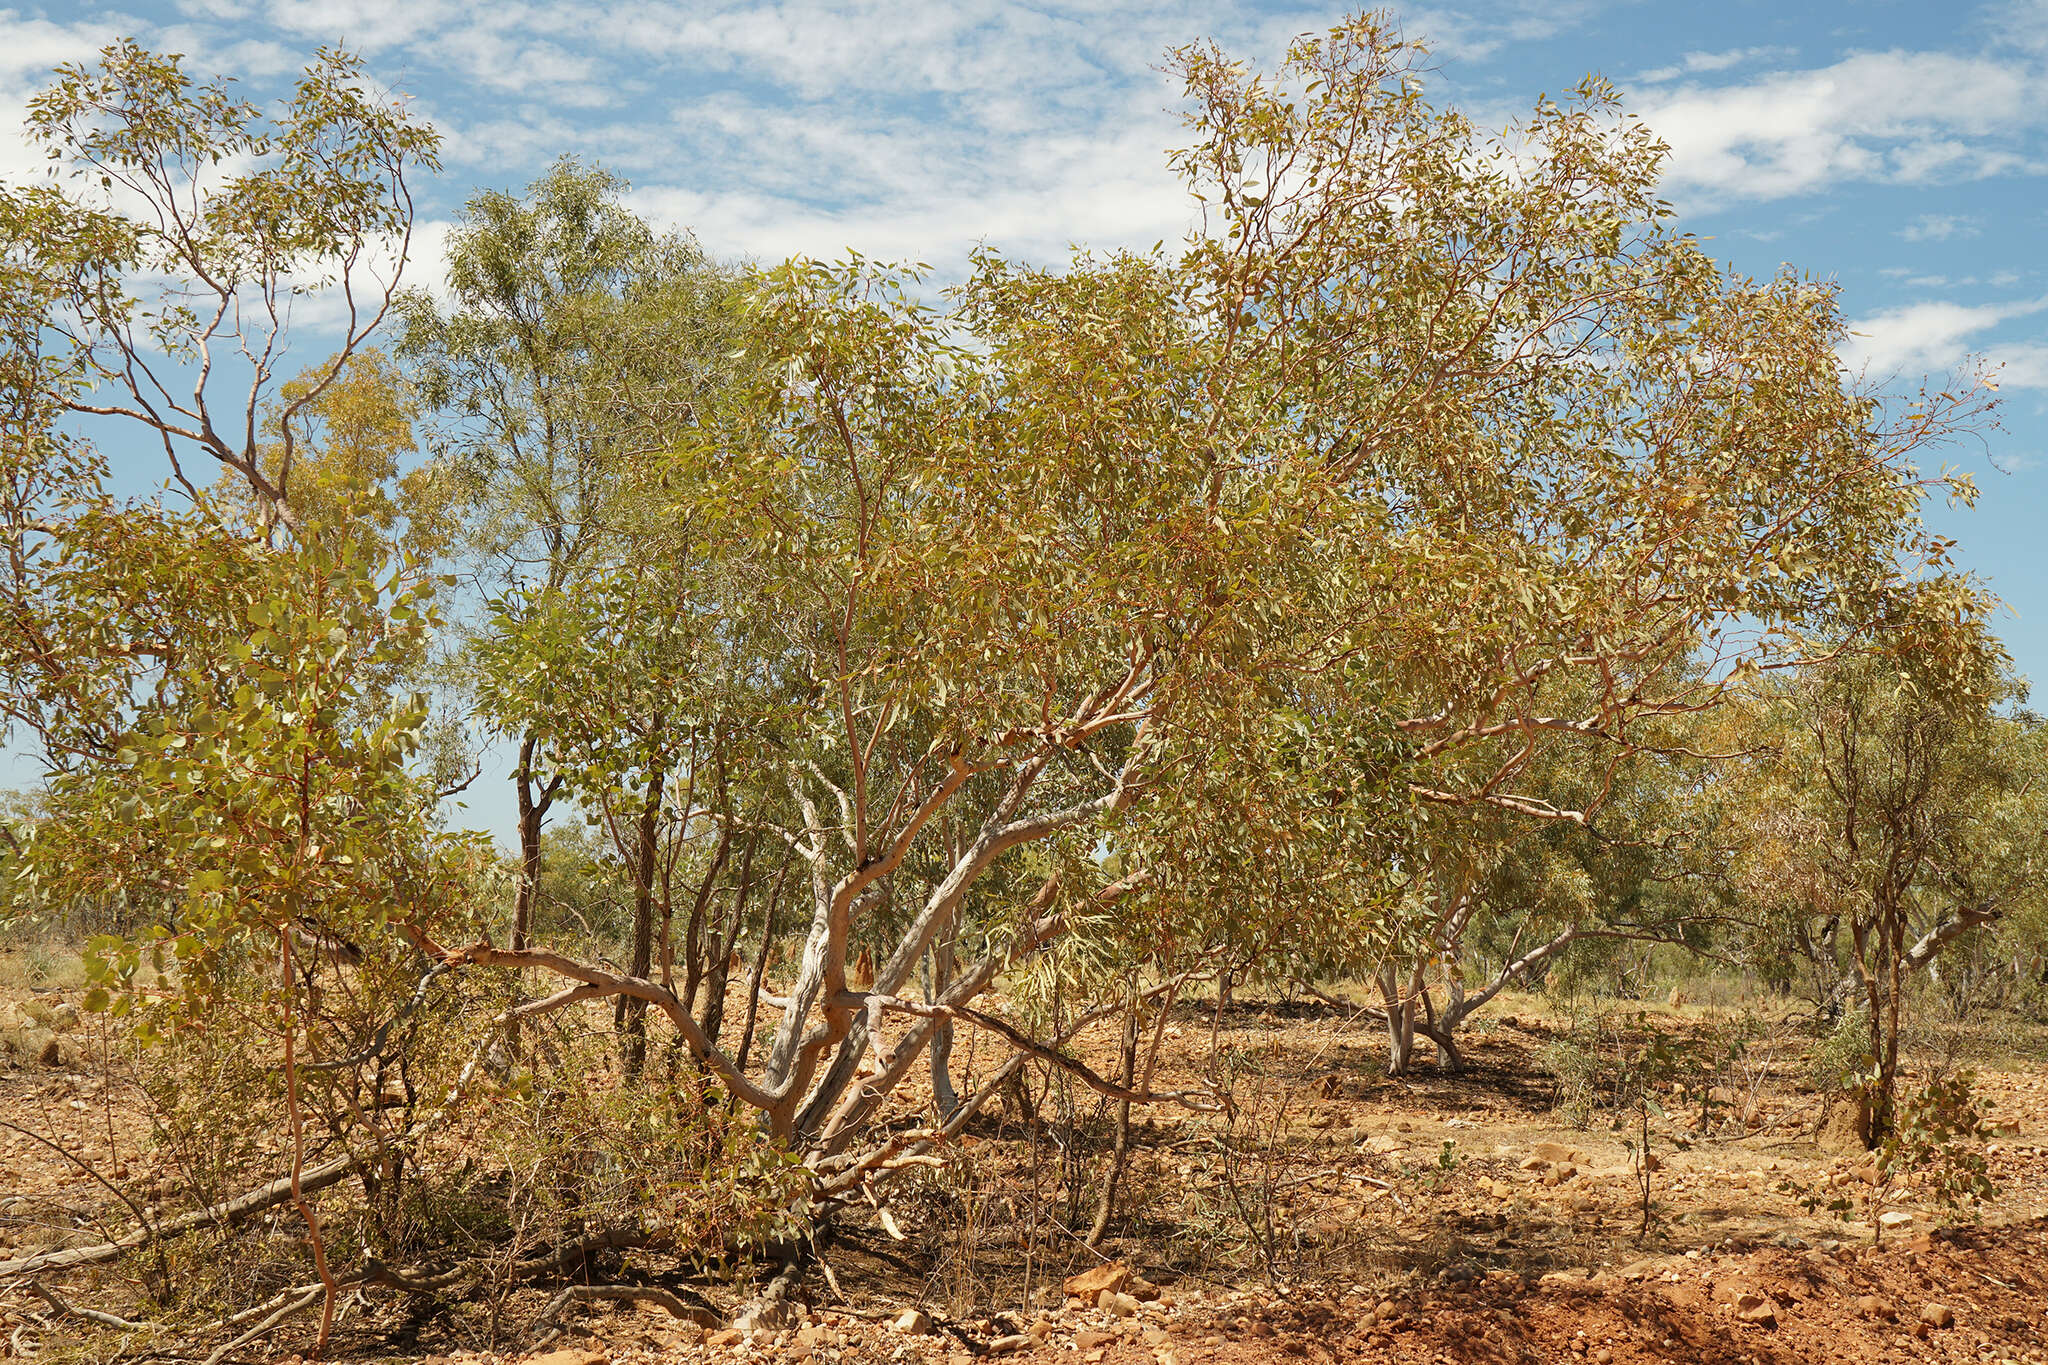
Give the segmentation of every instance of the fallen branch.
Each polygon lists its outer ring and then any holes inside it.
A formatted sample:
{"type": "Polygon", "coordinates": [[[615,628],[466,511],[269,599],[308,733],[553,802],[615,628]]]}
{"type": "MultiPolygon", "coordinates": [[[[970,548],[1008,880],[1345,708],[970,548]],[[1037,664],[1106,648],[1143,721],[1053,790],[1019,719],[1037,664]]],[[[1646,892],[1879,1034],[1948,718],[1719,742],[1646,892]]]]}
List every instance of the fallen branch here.
{"type": "Polygon", "coordinates": [[[204,1360],[203,1365],[217,1365],[234,1351],[268,1333],[295,1314],[306,1309],[326,1295],[326,1285],[316,1284],[280,1306],[247,1331],[217,1348],[204,1360]]]}
{"type": "Polygon", "coordinates": [[[245,1309],[240,1310],[218,1321],[205,1331],[207,1335],[240,1327],[244,1324],[264,1316],[290,1300],[311,1290],[321,1289],[320,1282],[316,1281],[311,1284],[293,1286],[283,1290],[269,1299],[245,1309]]]}
{"type": "Polygon", "coordinates": [[[60,1314],[76,1317],[110,1327],[123,1330],[144,1330],[148,1324],[131,1321],[101,1310],[79,1307],[68,1302],[37,1280],[30,1280],[29,1288],[60,1314]]]}
{"type": "MultiPolygon", "coordinates": [[[[0,1261],[0,1278],[104,1262],[161,1239],[206,1226],[232,1225],[292,1198],[292,1178],[284,1177],[225,1201],[160,1222],[153,1228],[146,1226],[110,1242],[0,1261]]],[[[303,1193],[313,1193],[339,1183],[356,1169],[358,1159],[348,1155],[303,1172],[298,1183],[303,1193]]]]}
{"type": "MultiPolygon", "coordinates": [[[[665,1309],[674,1317],[703,1323],[706,1315],[716,1317],[715,1310],[706,1302],[690,1303],[673,1291],[658,1286],[627,1284],[586,1285],[565,1286],[543,1309],[533,1322],[530,1332],[537,1332],[541,1327],[550,1323],[572,1302],[613,1301],[655,1304],[665,1309]]],[[[537,1344],[543,1344],[559,1334],[559,1329],[537,1344]]]]}

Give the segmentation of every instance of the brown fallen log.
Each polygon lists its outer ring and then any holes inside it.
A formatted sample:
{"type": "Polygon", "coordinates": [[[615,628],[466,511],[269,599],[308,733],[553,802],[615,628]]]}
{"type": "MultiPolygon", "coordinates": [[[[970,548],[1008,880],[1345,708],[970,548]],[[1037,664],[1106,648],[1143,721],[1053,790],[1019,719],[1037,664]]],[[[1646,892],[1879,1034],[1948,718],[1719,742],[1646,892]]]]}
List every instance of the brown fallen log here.
{"type": "MultiPolygon", "coordinates": [[[[0,1279],[108,1261],[155,1241],[201,1227],[236,1224],[251,1215],[285,1202],[292,1197],[292,1180],[287,1176],[223,1202],[158,1222],[153,1229],[143,1227],[112,1241],[0,1261],[0,1279]]],[[[302,1172],[300,1190],[310,1194],[337,1184],[353,1172],[359,1162],[353,1157],[342,1157],[302,1172]]]]}

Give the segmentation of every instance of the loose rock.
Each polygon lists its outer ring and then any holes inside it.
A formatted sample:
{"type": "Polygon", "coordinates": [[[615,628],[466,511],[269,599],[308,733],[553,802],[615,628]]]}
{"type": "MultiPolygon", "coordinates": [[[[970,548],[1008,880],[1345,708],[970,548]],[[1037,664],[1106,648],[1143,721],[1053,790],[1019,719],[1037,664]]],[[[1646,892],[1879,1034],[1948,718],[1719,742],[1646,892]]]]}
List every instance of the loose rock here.
{"type": "Polygon", "coordinates": [[[1093,1300],[1105,1291],[1115,1293],[1124,1291],[1133,1278],[1133,1271],[1126,1262],[1116,1261],[1093,1267],[1068,1278],[1062,1285],[1064,1295],[1093,1300]]]}

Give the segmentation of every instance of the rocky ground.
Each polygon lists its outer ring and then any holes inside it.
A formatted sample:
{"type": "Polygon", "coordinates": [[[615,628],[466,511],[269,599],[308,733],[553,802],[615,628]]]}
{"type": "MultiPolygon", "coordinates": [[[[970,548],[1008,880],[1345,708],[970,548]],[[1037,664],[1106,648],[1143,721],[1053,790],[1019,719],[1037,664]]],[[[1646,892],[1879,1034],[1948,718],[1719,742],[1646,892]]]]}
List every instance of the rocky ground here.
{"type": "MultiPolygon", "coordinates": [[[[980,1356],[1071,1358],[1108,1365],[1260,1365],[1264,1362],[1587,1362],[1610,1365],[1657,1361],[1720,1365],[1847,1360],[2041,1361],[2048,1324],[2048,1219],[1915,1238],[1890,1248],[1842,1243],[1643,1258],[1624,1267],[1552,1272],[1534,1282],[1507,1270],[1446,1275],[1437,1284],[1384,1292],[1322,1285],[1285,1298],[1266,1292],[1172,1286],[1138,1296],[1108,1288],[1039,1312],[955,1322],[909,1309],[893,1319],[821,1308],[751,1333],[706,1328],[653,1311],[619,1315],[594,1324],[592,1338],[525,1358],[532,1365],[621,1365],[682,1359],[809,1362],[910,1361],[963,1365],[980,1356]]],[[[428,1359],[488,1364],[513,1357],[460,1354],[428,1359]]]]}
{"type": "MultiPolygon", "coordinates": [[[[894,1219],[848,1218],[789,1304],[739,1328],[717,1307],[675,1315],[657,1301],[571,1303],[548,1319],[542,1290],[511,1305],[533,1344],[517,1352],[472,1349],[477,1336],[435,1320],[396,1322],[370,1306],[344,1320],[334,1353],[345,1358],[490,1364],[621,1365],[668,1361],[962,1364],[992,1356],[1146,1365],[1204,1362],[1684,1362],[1713,1365],[1830,1359],[2048,1361],[2048,1066],[2024,1048],[1979,1057],[1977,1091],[1991,1100],[1994,1131],[1979,1147],[2000,1196],[1958,1215],[1914,1185],[1878,1192],[1868,1158],[1820,1127],[1818,1102],[1798,1081],[1803,1036],[1788,1030],[1732,1080],[1716,1122],[1660,1124],[1650,1232],[1641,1231],[1641,1189],[1622,1134],[1602,1116],[1575,1128],[1557,1110],[1537,1054],[1564,1026],[1526,999],[1474,1038],[1464,1072],[1385,1079],[1372,1021],[1320,1005],[1240,1008],[1221,1021],[1192,1012],[1168,1031],[1167,1067],[1193,1076],[1217,1045],[1259,1061],[1238,1112],[1268,1158],[1234,1164],[1211,1116],[1156,1112],[1138,1127],[1125,1200],[1133,1216],[1098,1258],[1062,1229],[1073,1210],[1045,1174],[1059,1135],[1006,1114],[977,1129],[894,1219]],[[989,1215],[970,1230],[947,1220],[967,1192],[989,1215]],[[1262,1243],[1234,1213],[1250,1206],[1271,1234],[1262,1243]],[[1841,1196],[1851,1204],[1847,1223],[1824,1206],[1841,1196]]],[[[0,991],[0,1256],[119,1232],[173,1187],[138,1100],[67,988],[0,991]]],[[[57,1313],[33,1285],[0,1283],[0,1359],[107,1358],[121,1338],[57,1313]]],[[[62,1301],[121,1307],[124,1272],[44,1281],[62,1301]]],[[[235,1358],[285,1359],[302,1338],[280,1333],[235,1358]]],[[[1695,1027],[1699,1010],[1663,1009],[1670,1028],[1695,1027]]]]}

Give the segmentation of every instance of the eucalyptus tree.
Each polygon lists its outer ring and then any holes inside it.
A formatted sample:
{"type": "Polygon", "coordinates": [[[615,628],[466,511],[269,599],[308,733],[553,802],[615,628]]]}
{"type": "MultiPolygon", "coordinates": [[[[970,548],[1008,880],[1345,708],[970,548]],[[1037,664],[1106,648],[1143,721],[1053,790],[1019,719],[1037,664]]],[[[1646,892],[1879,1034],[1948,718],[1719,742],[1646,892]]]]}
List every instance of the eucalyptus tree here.
{"type": "Polygon", "coordinates": [[[2000,742],[2004,722],[1995,708],[2019,695],[2003,647],[1986,629],[1989,596],[1970,579],[1934,578],[1905,591],[1884,648],[1849,650],[1779,686],[1762,689],[1755,703],[1759,732],[1774,748],[1739,790],[1740,884],[1763,905],[1781,905],[1810,923],[1806,938],[1831,957],[1842,952],[1867,1034],[1855,1085],[1858,1133],[1874,1148],[1892,1130],[1908,980],[1953,943],[2037,898],[2043,885],[2042,844],[2031,795],[2041,776],[2026,746],[2000,742]]]}
{"type": "Polygon", "coordinates": [[[1714,766],[1743,756],[1703,750],[1706,730],[1681,713],[1637,725],[1619,752],[1619,765],[1581,744],[1556,745],[1535,754],[1522,779],[1561,807],[1598,812],[1587,822],[1530,819],[1520,813],[1478,806],[1428,808],[1404,854],[1407,872],[1388,941],[1370,967],[1389,1032],[1389,1073],[1406,1074],[1418,1033],[1436,1045],[1440,1067],[1460,1066],[1457,1030],[1512,984],[1538,980],[1568,955],[1597,943],[1658,942],[1702,947],[1711,924],[1722,917],[1710,808],[1700,801],[1704,777],[1714,766]]]}
{"type": "MultiPolygon", "coordinates": [[[[642,554],[649,529],[637,521],[635,463],[672,442],[718,379],[731,343],[731,278],[684,235],[658,233],[622,205],[624,181],[566,158],[519,196],[492,190],[473,197],[449,245],[445,305],[424,291],[400,299],[401,355],[433,416],[429,441],[456,535],[455,554],[479,600],[515,602],[480,621],[475,638],[488,642],[491,626],[553,608],[642,554]]],[[[541,828],[574,762],[543,742],[547,723],[485,695],[476,699],[485,720],[519,744],[513,772],[521,856],[512,942],[527,943],[541,856],[541,828]]],[[[643,805],[658,820],[666,767],[642,771],[643,805]]],[[[636,878],[647,886],[654,871],[651,851],[636,878]]],[[[629,724],[660,724],[644,711],[629,724]]]]}
{"type": "Polygon", "coordinates": [[[188,467],[194,458],[234,472],[273,523],[295,523],[290,491],[299,441],[298,416],[325,394],[391,309],[414,226],[412,179],[438,169],[436,133],[367,81],[358,58],[323,48],[274,116],[238,96],[229,80],[196,81],[176,56],[157,55],[125,39],[104,49],[97,64],[59,66],[54,82],[30,101],[26,132],[47,154],[53,174],[8,185],[0,196],[10,370],[57,408],[79,417],[125,419],[162,447],[172,477],[193,497],[209,473],[188,467]],[[286,392],[279,389],[294,311],[315,306],[323,330],[339,334],[339,348],[286,392]]]}
{"type": "Polygon", "coordinates": [[[1655,190],[1664,148],[1594,83],[1497,138],[1427,104],[1414,52],[1363,18],[1297,44],[1272,80],[1198,47],[1174,56],[1190,95],[1192,145],[1172,156],[1206,218],[1184,248],[1028,267],[983,250],[964,283],[934,297],[914,271],[797,260],[750,276],[743,362],[681,435],[658,477],[733,621],[749,623],[730,715],[773,740],[750,750],[751,785],[787,791],[786,819],[755,822],[789,848],[809,889],[809,924],[764,1058],[742,1068],[661,983],[555,952],[476,944],[454,959],[559,972],[573,994],[647,999],[706,1069],[811,1163],[822,1204],[845,1198],[936,1133],[878,1135],[873,1120],[944,1022],[971,1025],[1117,1099],[1207,1101],[1109,1080],[974,1003],[1010,967],[1053,951],[1077,922],[1165,950],[1233,934],[1268,944],[1385,931],[1394,861],[1412,844],[1416,808],[1477,809],[1580,827],[1597,818],[1629,757],[1655,745],[1657,723],[1715,706],[1747,675],[1798,661],[1805,633],[1853,637],[1884,609],[1902,572],[1945,553],[1920,527],[1917,452],[1974,418],[1978,394],[1934,394],[1902,412],[1847,389],[1834,355],[1843,330],[1831,289],[1788,275],[1758,282],[1726,274],[1669,223],[1655,190]],[[929,1002],[906,991],[920,962],[993,876],[984,945],[929,1002]],[[1552,750],[1583,755],[1583,778],[1539,786],[1552,750]],[[886,926],[871,983],[855,983],[856,944],[886,926]]]}
{"type": "Polygon", "coordinates": [[[322,51],[273,114],[126,40],[89,65],[64,66],[29,106],[28,137],[47,151],[52,171],[0,187],[0,374],[5,376],[5,627],[0,629],[0,699],[16,742],[45,764],[44,791],[9,835],[8,915],[87,901],[121,907],[115,931],[90,945],[88,1006],[123,1018],[143,1043],[189,1038],[222,1024],[237,1088],[213,1123],[264,1127],[263,1141],[212,1143],[289,1169],[251,1208],[292,1201],[307,1228],[330,1322],[337,1299],[312,1193],[352,1172],[395,1193],[401,1153],[382,1098],[387,1081],[416,1094],[418,1057],[393,1058],[374,1034],[384,1013],[418,985],[419,944],[462,930],[475,859],[471,842],[438,829],[434,786],[415,768],[424,710],[403,685],[432,631],[431,584],[369,525],[336,525],[343,487],[381,478],[402,437],[403,413],[374,414],[382,371],[364,344],[389,309],[413,225],[412,177],[435,166],[437,139],[340,52],[322,51]],[[158,500],[121,499],[110,490],[103,442],[125,428],[161,445],[174,492],[158,500]],[[313,312],[338,349],[294,380],[281,374],[295,312],[313,312]],[[309,1168],[310,1144],[336,1141],[347,1156],[309,1168]]]}

